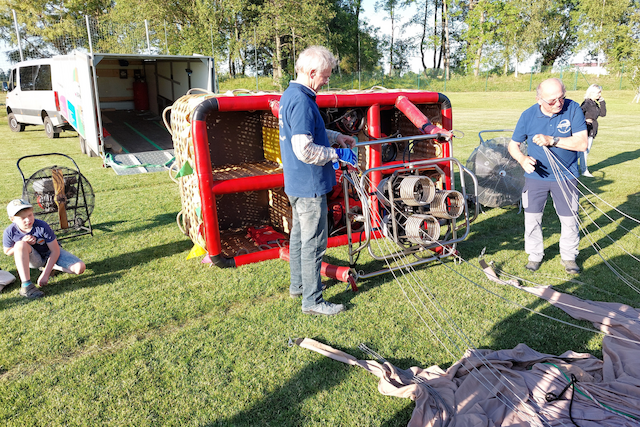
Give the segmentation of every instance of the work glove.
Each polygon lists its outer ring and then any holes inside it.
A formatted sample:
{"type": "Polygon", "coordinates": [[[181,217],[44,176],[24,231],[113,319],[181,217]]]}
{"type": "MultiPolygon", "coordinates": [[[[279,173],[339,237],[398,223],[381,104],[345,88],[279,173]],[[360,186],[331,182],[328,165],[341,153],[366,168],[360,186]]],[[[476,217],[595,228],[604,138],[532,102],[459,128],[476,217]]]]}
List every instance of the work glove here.
{"type": "MultiPolygon", "coordinates": [[[[347,148],[337,148],[336,151],[339,160],[348,164],[354,167],[357,167],[357,157],[355,153],[351,149],[347,148]]],[[[337,161],[333,163],[333,167],[336,171],[340,167],[337,161]]]]}

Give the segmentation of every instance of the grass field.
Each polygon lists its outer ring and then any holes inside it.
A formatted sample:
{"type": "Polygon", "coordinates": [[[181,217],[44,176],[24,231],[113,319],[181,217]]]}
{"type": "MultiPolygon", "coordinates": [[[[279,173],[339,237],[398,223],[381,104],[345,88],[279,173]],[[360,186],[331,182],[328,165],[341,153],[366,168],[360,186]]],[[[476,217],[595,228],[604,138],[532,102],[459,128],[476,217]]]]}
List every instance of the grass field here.
{"type": "MultiPolygon", "coordinates": [[[[178,188],[165,173],[122,176],[102,167],[102,160],[81,155],[76,135],[68,132],[56,140],[46,139],[42,127],[32,127],[21,133],[10,133],[5,113],[0,113],[0,206],[21,194],[22,181],[15,163],[23,155],[57,152],[72,156],[95,190],[94,234],[63,241],[65,248],[85,260],[88,271],[82,276],[57,275],[51,279],[44,298],[32,302],[19,297],[17,284],[0,293],[0,424],[8,426],[46,425],[215,426],[403,426],[410,420],[413,402],[380,395],[375,376],[301,348],[287,346],[288,337],[311,337],[364,359],[357,346],[362,341],[399,367],[438,365],[445,368],[462,356],[442,347],[412,310],[390,275],[359,282],[360,292],[354,293],[331,281],[325,295],[328,300],[348,305],[346,313],[328,319],[302,315],[299,301],[288,297],[288,265],[280,259],[222,271],[185,258],[193,244],[179,230],[174,219],[181,208],[178,188]]],[[[537,316],[484,290],[450,271],[452,267],[496,294],[539,312],[588,327],[531,295],[484,280],[471,266],[448,263],[421,268],[418,273],[477,348],[508,349],[522,342],[539,351],[557,355],[569,349],[601,356],[601,336],[537,316]]],[[[515,208],[486,210],[472,226],[472,234],[459,247],[462,256],[473,264],[485,246],[487,258],[506,271],[587,299],[625,302],[639,307],[640,296],[619,281],[585,239],[581,240],[579,262],[585,271],[573,282],[560,266],[558,251],[559,224],[549,205],[544,226],[547,248],[547,260],[536,274],[523,269],[527,259],[522,247],[523,218],[515,208]]],[[[632,104],[633,91],[605,91],[609,114],[600,121],[600,131],[589,159],[594,178],[584,181],[597,195],[635,218],[640,218],[640,104],[632,104]]],[[[513,128],[521,112],[535,101],[531,92],[447,93],[452,102],[454,127],[466,135],[454,141],[454,155],[464,162],[478,143],[479,130],[513,128]]],[[[639,242],[594,211],[591,217],[604,228],[596,237],[606,255],[634,277],[640,277],[640,267],[604,238],[607,232],[638,257],[639,242]]],[[[27,176],[44,166],[67,164],[53,157],[26,159],[23,166],[27,176]]],[[[346,248],[329,249],[327,261],[347,265],[346,248]]],[[[0,268],[16,273],[12,258],[1,255],[0,268]]],[[[366,271],[378,265],[363,255],[359,268],[366,271]]],[[[640,233],[640,226],[625,219],[624,224],[640,233]]],[[[580,100],[583,91],[567,93],[570,98],[580,100]]],[[[9,224],[3,213],[1,227],[9,224]]]]}

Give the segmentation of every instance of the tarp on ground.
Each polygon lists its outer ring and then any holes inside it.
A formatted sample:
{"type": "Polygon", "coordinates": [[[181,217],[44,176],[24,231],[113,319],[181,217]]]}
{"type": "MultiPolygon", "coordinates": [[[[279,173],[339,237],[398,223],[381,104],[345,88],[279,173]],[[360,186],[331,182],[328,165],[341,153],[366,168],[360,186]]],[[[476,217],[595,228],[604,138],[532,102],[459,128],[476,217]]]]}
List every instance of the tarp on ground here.
{"type": "Polygon", "coordinates": [[[640,314],[638,310],[623,304],[587,301],[542,286],[521,288],[544,299],[575,318],[590,321],[599,329],[608,334],[603,340],[603,361],[589,354],[568,351],[558,356],[540,353],[521,343],[511,350],[468,350],[462,359],[445,371],[437,366],[427,368],[413,367],[407,370],[400,369],[390,364],[358,359],[348,354],[308,338],[296,340],[296,344],[315,351],[339,361],[366,369],[380,378],[378,388],[381,394],[412,399],[416,404],[408,427],[434,426],[464,427],[511,426],[572,426],[589,427],[640,426],[640,314]],[[576,380],[574,393],[571,387],[561,394],[574,376],[576,380]],[[549,402],[546,398],[548,393],[559,395],[559,399],[549,402]],[[442,408],[449,406],[454,414],[443,415],[442,408]],[[439,399],[434,398],[434,389],[439,399]]]}

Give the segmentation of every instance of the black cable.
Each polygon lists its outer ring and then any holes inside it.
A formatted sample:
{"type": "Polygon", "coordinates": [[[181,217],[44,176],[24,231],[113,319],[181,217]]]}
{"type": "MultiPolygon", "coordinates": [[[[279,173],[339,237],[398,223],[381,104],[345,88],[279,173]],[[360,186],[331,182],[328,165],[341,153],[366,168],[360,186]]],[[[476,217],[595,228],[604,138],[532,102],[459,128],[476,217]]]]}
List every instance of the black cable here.
{"type": "Polygon", "coordinates": [[[575,392],[575,385],[578,381],[574,374],[570,374],[571,381],[563,388],[561,392],[557,395],[551,392],[547,393],[545,396],[545,400],[549,403],[554,402],[552,401],[560,400],[565,392],[571,387],[572,391],[569,408],[569,416],[572,423],[577,427],[579,427],[573,419],[572,414],[572,405],[574,400],[575,392]]]}
{"type": "MultiPolygon", "coordinates": [[[[362,252],[363,251],[358,251],[355,258],[353,263],[351,265],[350,263],[350,268],[355,268],[356,265],[362,252]]],[[[360,239],[359,237],[360,243],[362,240],[362,235],[364,232],[364,230],[363,230],[361,231],[360,232],[360,239]]]]}

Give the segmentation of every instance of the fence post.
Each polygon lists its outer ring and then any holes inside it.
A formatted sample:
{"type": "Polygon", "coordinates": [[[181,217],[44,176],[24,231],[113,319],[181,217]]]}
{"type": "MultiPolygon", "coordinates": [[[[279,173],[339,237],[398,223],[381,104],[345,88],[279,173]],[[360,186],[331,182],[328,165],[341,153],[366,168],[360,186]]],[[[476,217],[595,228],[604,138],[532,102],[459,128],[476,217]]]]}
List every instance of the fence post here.
{"type": "Polygon", "coordinates": [[[257,43],[256,28],[254,28],[254,54],[255,52],[254,59],[255,63],[256,81],[256,92],[259,92],[259,88],[258,69],[258,56],[257,49],[258,51],[257,43]]]}
{"type": "Polygon", "coordinates": [[[17,20],[16,13],[14,9],[12,9],[13,16],[15,29],[16,33],[18,48],[19,48],[20,60],[24,61],[23,53],[21,45],[21,42],[17,20]]]}
{"type": "Polygon", "coordinates": [[[89,48],[90,54],[93,55],[92,39],[91,34],[90,28],[89,17],[88,15],[85,15],[85,20],[87,29],[89,48]]]}
{"type": "Polygon", "coordinates": [[[487,71],[487,74],[485,84],[485,92],[487,91],[488,81],[489,75],[489,71],[487,71]]]}
{"type": "Polygon", "coordinates": [[[164,30],[165,40],[165,44],[166,54],[169,55],[170,55],[170,52],[168,46],[167,32],[166,27],[166,21],[163,21],[164,30]]]}
{"type": "Polygon", "coordinates": [[[621,90],[622,86],[622,79],[624,71],[624,65],[623,63],[622,68],[620,74],[619,90],[621,90]]]}
{"type": "Polygon", "coordinates": [[[574,90],[574,91],[577,90],[578,73],[578,68],[576,67],[575,75],[574,90]]]}
{"type": "Polygon", "coordinates": [[[534,70],[532,66],[530,74],[530,84],[529,91],[533,90],[532,89],[532,84],[533,72],[534,70]]]}
{"type": "Polygon", "coordinates": [[[145,26],[146,37],[147,43],[147,49],[148,55],[151,55],[150,44],[149,34],[148,23],[147,19],[144,20],[145,26]]]}

